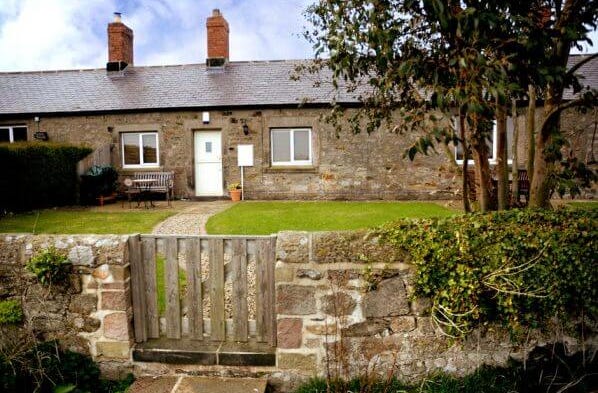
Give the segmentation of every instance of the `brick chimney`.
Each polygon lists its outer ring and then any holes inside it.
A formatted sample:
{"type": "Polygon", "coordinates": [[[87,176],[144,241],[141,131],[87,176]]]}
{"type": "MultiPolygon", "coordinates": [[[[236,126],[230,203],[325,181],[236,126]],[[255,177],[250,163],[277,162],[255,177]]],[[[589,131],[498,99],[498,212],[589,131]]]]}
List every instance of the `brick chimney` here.
{"type": "Polygon", "coordinates": [[[124,69],[128,65],[133,65],[133,31],[121,22],[121,14],[115,11],[114,16],[114,21],[108,24],[107,30],[108,34],[108,56],[107,71],[119,71],[124,69]]]}
{"type": "Polygon", "coordinates": [[[206,64],[210,67],[222,67],[229,61],[229,27],[228,23],[221,13],[219,9],[214,9],[211,16],[207,18],[206,26],[207,28],[207,57],[206,64]]]}

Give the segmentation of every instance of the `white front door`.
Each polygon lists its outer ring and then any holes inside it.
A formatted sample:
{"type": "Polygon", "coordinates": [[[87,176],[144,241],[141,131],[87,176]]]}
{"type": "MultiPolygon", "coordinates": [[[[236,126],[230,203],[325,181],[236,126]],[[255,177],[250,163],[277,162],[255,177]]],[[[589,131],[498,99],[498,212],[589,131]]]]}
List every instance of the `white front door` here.
{"type": "Polygon", "coordinates": [[[196,196],[223,196],[222,156],[221,137],[221,131],[196,131],[194,135],[195,163],[195,182],[196,196]]]}

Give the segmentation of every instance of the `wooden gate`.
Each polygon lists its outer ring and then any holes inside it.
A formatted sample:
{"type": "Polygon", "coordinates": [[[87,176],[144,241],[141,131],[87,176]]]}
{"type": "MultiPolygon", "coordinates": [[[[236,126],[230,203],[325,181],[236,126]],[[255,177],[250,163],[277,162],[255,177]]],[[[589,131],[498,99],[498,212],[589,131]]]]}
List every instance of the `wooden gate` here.
{"type": "Polygon", "coordinates": [[[158,338],[204,340],[208,342],[255,342],[276,345],[276,317],[274,309],[274,288],[275,236],[196,236],[137,235],[129,238],[129,251],[133,305],[135,341],[139,343],[158,338]]]}

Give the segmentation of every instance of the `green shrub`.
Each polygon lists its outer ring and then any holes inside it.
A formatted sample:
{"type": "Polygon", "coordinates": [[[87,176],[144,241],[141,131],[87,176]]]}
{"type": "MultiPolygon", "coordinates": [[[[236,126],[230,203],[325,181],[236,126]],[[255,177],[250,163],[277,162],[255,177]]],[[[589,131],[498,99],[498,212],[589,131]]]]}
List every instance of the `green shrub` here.
{"type": "Polygon", "coordinates": [[[89,154],[93,149],[63,144],[27,142],[28,143],[0,144],[0,167],[6,168],[0,172],[0,189],[4,191],[0,193],[0,212],[7,211],[23,211],[46,207],[70,205],[77,203],[78,187],[78,177],[76,171],[76,163],[89,154]]]}
{"type": "Polygon", "coordinates": [[[403,221],[387,225],[377,231],[383,242],[389,242],[410,254],[416,267],[415,296],[431,298],[432,304],[432,316],[445,332],[462,337],[477,325],[493,321],[502,323],[517,332],[523,327],[540,327],[551,317],[559,317],[561,321],[574,321],[583,314],[595,320],[598,310],[598,210],[562,210],[552,211],[527,209],[487,214],[464,215],[445,219],[433,219],[414,221],[403,221]]]}
{"type": "Polygon", "coordinates": [[[53,247],[50,247],[30,259],[26,266],[27,269],[35,275],[42,284],[64,284],[67,280],[70,272],[71,264],[67,257],[53,247]]]}
{"type": "Polygon", "coordinates": [[[23,318],[23,311],[19,300],[11,299],[13,300],[4,300],[0,301],[0,325],[9,324],[17,324],[21,322],[23,318]]]}

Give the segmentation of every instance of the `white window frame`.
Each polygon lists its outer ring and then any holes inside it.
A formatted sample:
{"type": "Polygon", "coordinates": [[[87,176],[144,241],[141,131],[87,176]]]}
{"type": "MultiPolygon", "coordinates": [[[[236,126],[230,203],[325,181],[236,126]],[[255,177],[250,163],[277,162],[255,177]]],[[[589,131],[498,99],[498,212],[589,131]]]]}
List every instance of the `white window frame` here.
{"type": "MultiPolygon", "coordinates": [[[[9,131],[9,143],[14,143],[14,133],[13,128],[24,128],[26,129],[26,133],[28,136],[28,127],[25,125],[0,125],[0,128],[3,129],[8,129],[9,131]]],[[[24,141],[27,141],[27,137],[26,135],[26,140],[24,141]]]]}
{"type": "Polygon", "coordinates": [[[312,138],[312,128],[272,128],[270,131],[270,148],[271,152],[270,157],[272,166],[309,166],[313,165],[312,138]],[[274,138],[272,137],[275,132],[290,132],[290,161],[274,161],[274,138]],[[309,156],[308,160],[294,160],[294,136],[296,131],[302,131],[300,132],[308,131],[308,150],[309,156]]]}
{"type": "MultiPolygon", "coordinates": [[[[490,165],[497,165],[497,125],[496,120],[493,120],[492,141],[492,148],[491,155],[488,159],[490,165]]],[[[455,160],[458,165],[463,165],[464,159],[457,159],[457,148],[455,145],[454,152],[454,156],[455,160]]],[[[470,158],[468,161],[468,165],[474,165],[474,160],[470,158]]],[[[512,164],[512,159],[508,158],[507,162],[509,165],[512,164]]],[[[471,157],[471,150],[470,155],[471,157]]]]}
{"type": "Polygon", "coordinates": [[[160,149],[159,136],[157,131],[141,131],[139,132],[122,132],[120,138],[121,145],[122,167],[125,168],[146,168],[150,167],[155,168],[160,166],[160,149]],[[125,149],[124,136],[126,135],[138,135],[138,146],[139,150],[140,164],[125,164],[125,149]],[[143,146],[142,139],[144,135],[150,135],[155,136],[156,140],[156,163],[145,163],[143,155],[143,146]]]}

